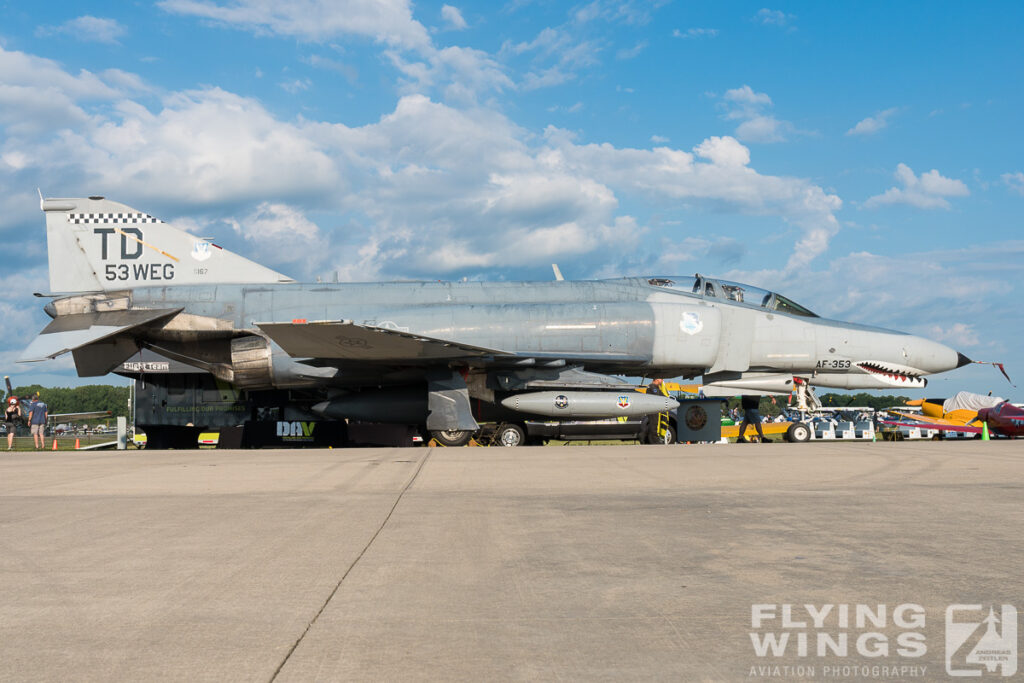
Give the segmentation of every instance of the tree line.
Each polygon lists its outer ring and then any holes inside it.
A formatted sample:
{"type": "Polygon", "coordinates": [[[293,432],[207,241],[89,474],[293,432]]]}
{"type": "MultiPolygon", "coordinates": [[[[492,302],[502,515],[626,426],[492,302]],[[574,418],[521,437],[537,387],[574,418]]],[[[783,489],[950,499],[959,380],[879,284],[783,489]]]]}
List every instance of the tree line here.
{"type": "Polygon", "coordinates": [[[15,396],[26,398],[37,393],[42,401],[46,403],[50,414],[102,411],[110,411],[113,417],[129,415],[129,404],[130,388],[126,386],[98,385],[88,385],[76,387],[44,387],[37,384],[23,386],[17,386],[13,388],[15,396]]]}
{"type": "Polygon", "coordinates": [[[863,392],[855,394],[843,394],[829,393],[818,396],[823,407],[844,407],[848,406],[869,407],[880,410],[896,406],[903,407],[910,398],[905,396],[881,395],[863,392]]]}

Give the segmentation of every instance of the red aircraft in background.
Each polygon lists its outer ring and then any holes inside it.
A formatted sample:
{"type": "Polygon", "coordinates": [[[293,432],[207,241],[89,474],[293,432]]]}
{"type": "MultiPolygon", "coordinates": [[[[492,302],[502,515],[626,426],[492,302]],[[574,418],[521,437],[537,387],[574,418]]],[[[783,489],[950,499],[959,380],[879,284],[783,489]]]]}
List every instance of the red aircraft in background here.
{"type": "Polygon", "coordinates": [[[1013,438],[1024,436],[1024,409],[1007,402],[1003,402],[992,408],[983,408],[978,411],[978,419],[988,424],[989,431],[1013,438]]]}
{"type": "MultiPolygon", "coordinates": [[[[986,396],[964,391],[948,399],[923,399],[908,401],[907,405],[920,407],[921,414],[914,414],[895,412],[895,414],[913,422],[883,421],[884,424],[977,434],[982,434],[986,424],[990,433],[1012,438],[1024,436],[1024,408],[998,397],[986,396]]],[[[1016,388],[1001,362],[969,361],[978,364],[991,365],[998,369],[1012,386],[1016,388]]]]}

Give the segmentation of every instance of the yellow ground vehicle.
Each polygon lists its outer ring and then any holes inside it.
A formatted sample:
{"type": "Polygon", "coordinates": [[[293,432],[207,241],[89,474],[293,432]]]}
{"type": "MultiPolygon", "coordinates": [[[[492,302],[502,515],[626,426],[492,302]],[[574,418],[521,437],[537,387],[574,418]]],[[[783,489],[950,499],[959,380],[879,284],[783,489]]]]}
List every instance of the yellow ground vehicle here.
{"type": "MultiPolygon", "coordinates": [[[[799,442],[808,441],[811,437],[810,427],[801,422],[768,422],[761,425],[764,435],[770,439],[782,439],[792,442],[799,442]]],[[[725,425],[721,427],[723,437],[734,439],[738,438],[739,425],[725,425]]],[[[752,424],[747,426],[745,437],[748,441],[759,440],[756,429],[752,424]]]]}

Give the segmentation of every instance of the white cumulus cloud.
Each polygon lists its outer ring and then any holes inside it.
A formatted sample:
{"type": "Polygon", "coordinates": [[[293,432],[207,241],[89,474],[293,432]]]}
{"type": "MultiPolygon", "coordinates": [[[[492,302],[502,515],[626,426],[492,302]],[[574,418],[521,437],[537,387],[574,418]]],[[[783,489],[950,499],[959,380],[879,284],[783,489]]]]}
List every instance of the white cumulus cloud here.
{"type": "Polygon", "coordinates": [[[724,277],[777,290],[826,317],[865,323],[919,334],[960,347],[977,347],[993,353],[994,339],[1001,338],[1000,330],[1021,325],[1018,319],[1006,316],[1005,301],[1017,295],[1017,283],[1024,282],[1024,240],[1002,242],[996,252],[988,245],[973,245],[959,249],[883,254],[859,251],[826,260],[822,259],[813,267],[787,273],[779,270],[746,271],[738,270],[725,273],[724,277]],[[918,321],[908,328],[908,321],[918,321]]]}
{"type": "Polygon", "coordinates": [[[782,27],[791,26],[794,19],[796,19],[795,15],[788,14],[780,10],[774,10],[766,8],[762,8],[754,16],[755,21],[765,25],[772,25],[782,27]]]}
{"type": "Polygon", "coordinates": [[[739,88],[728,90],[722,97],[722,104],[726,111],[725,116],[727,120],[739,121],[735,133],[738,138],[746,142],[771,143],[785,141],[789,136],[799,132],[791,122],[777,119],[771,112],[774,103],[767,94],[754,91],[749,85],[744,85],[739,88]]]}
{"type": "MultiPolygon", "coordinates": [[[[412,3],[406,0],[234,0],[225,3],[214,0],[161,0],[156,4],[168,12],[207,19],[223,25],[253,32],[295,37],[301,40],[322,43],[345,37],[361,37],[370,39],[384,46],[384,56],[400,73],[399,89],[403,93],[438,94],[445,99],[462,104],[474,104],[479,97],[513,87],[513,82],[505,72],[505,67],[489,54],[477,49],[455,46],[439,47],[434,44],[426,28],[414,18],[412,3]]],[[[468,27],[459,9],[451,5],[443,5],[440,15],[450,28],[462,29],[468,27]]],[[[353,81],[353,69],[346,67],[346,77],[353,81]]],[[[320,60],[319,66],[333,67],[328,62],[320,60]]]]}
{"type": "Polygon", "coordinates": [[[474,104],[480,95],[514,88],[514,83],[505,72],[503,66],[485,52],[471,48],[452,46],[437,50],[429,50],[416,57],[408,58],[396,51],[387,51],[386,55],[403,76],[399,85],[403,94],[427,94],[436,89],[448,100],[461,104],[474,104]]]}
{"type": "Polygon", "coordinates": [[[719,29],[709,28],[690,28],[682,32],[680,29],[673,29],[673,37],[686,39],[707,37],[711,38],[716,37],[719,33],[719,29]]]}
{"type": "MultiPolygon", "coordinates": [[[[127,95],[147,90],[141,79],[135,75],[113,69],[97,74],[83,69],[76,74],[67,73],[57,62],[22,52],[6,50],[0,45],[0,124],[9,136],[6,152],[14,151],[21,137],[69,130],[89,123],[90,117],[88,110],[92,105],[111,102],[127,95]]],[[[34,158],[33,150],[26,150],[34,158]]]]}
{"type": "Polygon", "coordinates": [[[642,25],[651,21],[653,12],[672,0],[590,0],[592,1],[575,10],[573,16],[576,22],[583,23],[598,20],[602,20],[615,24],[625,24],[642,25]]]}
{"type": "Polygon", "coordinates": [[[888,126],[888,121],[894,114],[898,112],[898,108],[890,108],[868,117],[858,122],[853,128],[847,130],[846,135],[870,135],[878,132],[888,126]]]}
{"type": "Polygon", "coordinates": [[[957,322],[947,327],[936,325],[931,326],[928,331],[930,338],[952,345],[959,348],[978,346],[980,342],[979,336],[973,325],[957,322]]]}
{"type": "Polygon", "coordinates": [[[452,29],[461,30],[467,28],[468,26],[459,9],[453,6],[447,4],[442,6],[441,13],[442,18],[452,29]]]}
{"type": "Polygon", "coordinates": [[[935,169],[922,174],[918,178],[909,166],[900,162],[894,175],[903,187],[892,187],[881,194],[870,197],[863,205],[867,208],[897,204],[904,204],[923,209],[948,209],[952,207],[946,197],[962,197],[970,194],[966,184],[959,180],[944,177],[935,169]]]}
{"type": "Polygon", "coordinates": [[[308,90],[312,87],[312,81],[306,78],[278,83],[280,87],[287,92],[294,95],[300,92],[308,90]]]}
{"type": "Polygon", "coordinates": [[[749,166],[750,152],[745,146],[729,136],[708,138],[693,149],[693,154],[661,146],[653,150],[619,149],[606,144],[576,145],[549,129],[548,137],[552,145],[551,162],[593,175],[598,180],[622,191],[631,191],[650,196],[680,200],[712,210],[779,216],[801,229],[801,235],[787,264],[786,269],[800,268],[821,254],[840,227],[834,215],[842,206],[841,199],[804,180],[761,174],[749,166]]]}
{"type": "Polygon", "coordinates": [[[96,17],[89,15],[85,15],[67,21],[57,26],[40,26],[36,32],[39,36],[63,35],[82,42],[95,42],[109,44],[117,44],[119,39],[126,33],[126,28],[115,19],[96,17]]]}
{"type": "Polygon", "coordinates": [[[259,256],[271,256],[277,261],[286,263],[315,264],[322,264],[326,258],[326,243],[318,226],[307,218],[299,209],[280,203],[262,202],[253,212],[241,219],[229,219],[228,222],[236,233],[255,245],[259,256]]]}
{"type": "Polygon", "coordinates": [[[390,46],[411,49],[427,46],[431,43],[425,27],[412,18],[412,9],[408,0],[347,0],[340,2],[329,0],[233,0],[227,4],[210,0],[161,0],[156,4],[168,12],[207,19],[226,25],[259,32],[293,36],[304,40],[320,42],[347,35],[362,36],[390,46]]]}
{"type": "Polygon", "coordinates": [[[520,88],[525,91],[556,86],[575,79],[580,70],[597,64],[600,47],[592,41],[578,39],[566,30],[547,27],[540,31],[533,40],[516,43],[507,40],[502,46],[498,56],[506,61],[516,58],[529,59],[529,64],[520,84],[520,88]]]}
{"type": "Polygon", "coordinates": [[[616,52],[616,58],[620,60],[626,60],[633,59],[640,55],[643,50],[647,47],[648,43],[645,41],[640,41],[631,48],[627,48],[621,49],[616,52]]]}
{"type": "Polygon", "coordinates": [[[1001,178],[1008,187],[1017,194],[1024,195],[1024,173],[1020,172],[1015,172],[1013,173],[1005,173],[1001,175],[1001,178]]]}
{"type": "MultiPolygon", "coordinates": [[[[52,62],[0,50],[0,59],[27,69],[0,72],[0,95],[13,85],[25,89],[11,104],[46,100],[56,82],[64,99],[49,98],[64,128],[29,127],[34,111],[21,105],[0,109],[8,135],[0,157],[0,183],[34,187],[46,168],[46,186],[65,191],[97,192],[204,233],[224,222],[238,228],[228,233],[251,244],[267,264],[304,279],[332,268],[351,278],[490,273],[562,259],[581,259],[580,276],[622,264],[653,229],[621,207],[625,199],[695,210],[779,217],[801,231],[789,265],[793,268],[818,256],[838,228],[839,198],[806,180],[763,174],[752,167],[750,150],[734,137],[718,136],[696,141],[689,151],[665,146],[645,150],[576,141],[574,133],[551,127],[541,133],[521,128],[500,112],[481,106],[457,107],[417,93],[400,97],[393,111],[368,124],[351,127],[333,120],[281,119],[257,101],[216,87],[169,93],[146,106],[91,74],[69,75],[52,62]],[[93,106],[101,89],[107,99],[93,106]]],[[[17,226],[26,216],[22,210],[0,213],[0,228],[17,226]]],[[[476,59],[476,54],[457,51],[443,52],[452,70],[460,58],[476,59]]],[[[12,194],[8,201],[31,208],[35,202],[12,194]]],[[[734,97],[758,103],[766,97],[752,92],[734,97]]],[[[659,237],[681,238],[662,225],[659,237]]],[[[739,253],[730,242],[721,253],[739,253]]]]}

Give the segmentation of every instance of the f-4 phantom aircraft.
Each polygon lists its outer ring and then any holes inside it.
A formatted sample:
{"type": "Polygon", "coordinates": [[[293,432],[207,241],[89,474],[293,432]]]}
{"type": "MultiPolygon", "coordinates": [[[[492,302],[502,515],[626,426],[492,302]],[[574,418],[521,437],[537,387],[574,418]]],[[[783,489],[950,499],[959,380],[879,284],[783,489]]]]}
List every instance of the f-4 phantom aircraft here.
{"type": "Polygon", "coordinates": [[[900,332],[822,318],[783,295],[743,284],[698,276],[640,277],[587,281],[513,282],[414,282],[303,284],[142,212],[98,196],[85,199],[41,199],[48,235],[50,299],[44,310],[54,319],[25,350],[21,361],[40,361],[71,352],[80,376],[102,376],[143,348],[198,368],[241,389],[322,387],[327,398],[313,408],[321,416],[424,425],[434,434],[455,444],[478,428],[478,420],[495,420],[509,414],[574,418],[653,414],[676,406],[671,397],[637,394],[619,375],[638,377],[702,377],[705,385],[787,392],[797,376],[816,386],[843,388],[924,388],[928,374],[952,370],[971,361],[940,343],[900,332]]]}

